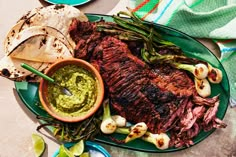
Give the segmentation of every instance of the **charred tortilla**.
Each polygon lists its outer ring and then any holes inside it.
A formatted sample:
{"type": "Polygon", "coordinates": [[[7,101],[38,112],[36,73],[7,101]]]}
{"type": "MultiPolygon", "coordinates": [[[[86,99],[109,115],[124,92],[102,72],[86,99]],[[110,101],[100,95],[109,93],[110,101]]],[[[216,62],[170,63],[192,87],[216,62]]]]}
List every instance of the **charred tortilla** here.
{"type": "Polygon", "coordinates": [[[48,66],[48,63],[36,62],[25,60],[19,59],[15,59],[8,56],[4,56],[0,61],[0,76],[2,76],[14,81],[21,81],[26,80],[27,76],[31,76],[30,75],[33,77],[32,73],[25,69],[21,67],[21,63],[25,63],[30,65],[36,69],[44,68],[48,66]]]}
{"type": "Polygon", "coordinates": [[[73,56],[72,52],[70,51],[66,45],[57,38],[53,36],[42,34],[36,34],[36,35],[28,37],[29,36],[25,37],[18,41],[10,47],[12,49],[9,49],[11,53],[8,55],[14,58],[22,59],[31,61],[52,63],[62,59],[72,58],[73,56]]]}
{"type": "Polygon", "coordinates": [[[73,7],[68,5],[64,5],[60,4],[61,5],[49,5],[51,6],[37,8],[30,11],[20,19],[16,25],[10,30],[4,42],[5,52],[9,52],[8,47],[11,46],[12,41],[18,34],[20,32],[30,27],[35,26],[47,26],[52,27],[60,31],[67,39],[72,46],[75,46],[75,44],[72,39],[71,39],[69,34],[68,29],[71,23],[72,19],[77,19],[81,21],[88,21],[87,17],[79,10],[73,7]]]}
{"type": "Polygon", "coordinates": [[[7,55],[16,58],[34,61],[41,62],[54,62],[58,60],[59,59],[70,58],[74,56],[72,47],[69,43],[64,35],[59,31],[51,27],[47,26],[34,26],[29,28],[28,28],[20,32],[12,42],[10,46],[9,44],[7,55]]]}
{"type": "MultiPolygon", "coordinates": [[[[67,48],[71,51],[71,55],[73,55],[73,49],[72,47],[64,35],[58,30],[52,27],[46,26],[33,26],[31,27],[26,29],[17,34],[17,35],[13,40],[12,38],[11,44],[8,45],[8,50],[6,52],[7,55],[10,55],[17,46],[23,41],[24,41],[33,36],[42,35],[47,35],[56,37],[59,40],[65,44],[67,48]]],[[[27,52],[30,53],[32,52],[27,52]]],[[[17,58],[16,55],[15,57],[17,58]]]]}
{"type": "Polygon", "coordinates": [[[9,32],[6,37],[4,43],[4,48],[6,53],[4,57],[0,61],[0,75],[14,81],[28,81],[27,77],[28,78],[34,79],[30,81],[38,81],[36,77],[28,71],[21,67],[21,63],[26,63],[43,72],[54,62],[62,59],[74,57],[73,51],[75,44],[70,37],[69,32],[69,27],[73,18],[82,21],[88,21],[87,17],[79,10],[71,6],[60,4],[62,5],[51,5],[51,6],[35,8],[24,15],[9,32]]]}
{"type": "Polygon", "coordinates": [[[41,9],[43,8],[41,7],[37,7],[39,8],[35,8],[30,11],[29,11],[19,19],[15,25],[11,28],[6,37],[4,41],[4,51],[7,52],[8,52],[8,46],[11,45],[12,40],[15,38],[22,29],[22,27],[27,20],[29,18],[33,16],[41,9]]]}

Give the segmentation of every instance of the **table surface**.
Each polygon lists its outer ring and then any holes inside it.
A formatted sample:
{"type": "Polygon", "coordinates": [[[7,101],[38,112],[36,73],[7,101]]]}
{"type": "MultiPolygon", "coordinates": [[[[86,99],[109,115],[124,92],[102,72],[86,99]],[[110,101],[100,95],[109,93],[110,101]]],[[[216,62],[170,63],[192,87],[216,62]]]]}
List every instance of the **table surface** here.
{"type": "MultiPolygon", "coordinates": [[[[26,108],[17,95],[13,82],[4,78],[0,77],[0,103],[1,107],[0,114],[0,157],[11,157],[15,156],[26,157],[33,157],[33,149],[31,139],[31,133],[37,133],[36,128],[39,124],[34,115],[26,108]]],[[[153,153],[147,153],[114,147],[102,144],[113,157],[152,157],[156,156],[163,157],[171,156],[182,157],[211,157],[236,157],[236,108],[230,108],[229,106],[224,121],[228,124],[227,128],[217,130],[206,139],[193,147],[180,151],[172,153],[165,153],[161,154],[153,153]]],[[[40,0],[26,0],[14,1],[0,0],[0,58],[2,58],[4,54],[3,49],[3,41],[8,31],[23,14],[36,7],[48,4],[40,0]]],[[[125,10],[126,5],[129,5],[127,0],[94,0],[90,3],[79,7],[78,8],[87,13],[113,14],[121,10],[125,10]]],[[[42,136],[44,137],[47,147],[44,157],[50,157],[57,148],[58,150],[59,144],[54,140],[52,140],[51,136],[47,131],[43,130],[42,136]]],[[[212,51],[219,55],[217,47],[208,40],[202,39],[200,41],[208,47],[212,51]]]]}

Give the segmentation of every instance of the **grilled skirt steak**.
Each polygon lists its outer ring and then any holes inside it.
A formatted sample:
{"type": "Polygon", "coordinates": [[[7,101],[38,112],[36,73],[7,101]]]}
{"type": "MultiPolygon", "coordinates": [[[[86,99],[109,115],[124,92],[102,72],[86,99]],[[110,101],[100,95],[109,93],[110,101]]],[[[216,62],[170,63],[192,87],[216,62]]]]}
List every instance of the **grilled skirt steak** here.
{"type": "Polygon", "coordinates": [[[70,34],[72,38],[77,44],[75,51],[75,57],[84,59],[92,63],[99,71],[104,81],[107,93],[106,93],[109,97],[113,110],[127,119],[127,121],[134,123],[145,122],[152,133],[170,132],[171,138],[170,146],[180,147],[184,146],[188,146],[193,144],[192,138],[198,135],[201,130],[209,131],[213,128],[222,128],[226,127],[226,124],[216,117],[219,104],[219,95],[212,98],[203,98],[197,95],[193,80],[185,71],[176,69],[167,64],[166,65],[162,64],[149,65],[142,60],[136,52],[132,54],[127,44],[116,37],[96,31],[96,23],[92,22],[82,22],[74,20],[71,25],[70,30],[70,34]]]}
{"type": "Polygon", "coordinates": [[[157,67],[153,69],[140,59],[132,55],[127,45],[123,42],[113,37],[107,37],[104,38],[100,44],[95,49],[90,60],[90,61],[100,72],[108,89],[111,103],[115,111],[128,119],[126,120],[135,123],[144,121],[152,132],[157,132],[157,127],[161,120],[166,117],[177,108],[183,98],[192,95],[194,91],[194,86],[192,80],[182,71],[168,67],[161,69],[157,67]]]}

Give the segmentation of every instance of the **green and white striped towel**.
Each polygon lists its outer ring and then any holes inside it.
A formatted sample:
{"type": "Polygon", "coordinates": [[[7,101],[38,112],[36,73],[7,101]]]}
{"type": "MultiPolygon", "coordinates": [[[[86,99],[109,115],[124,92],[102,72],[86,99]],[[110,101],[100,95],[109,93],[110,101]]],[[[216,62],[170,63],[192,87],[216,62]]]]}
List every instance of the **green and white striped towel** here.
{"type": "Polygon", "coordinates": [[[171,27],[181,31],[193,37],[202,38],[209,38],[213,40],[219,47],[221,51],[221,56],[220,60],[224,67],[226,71],[229,78],[230,85],[231,99],[231,105],[236,107],[236,70],[233,65],[236,61],[236,0],[170,0],[130,0],[130,6],[133,10],[140,18],[144,20],[151,21],[171,27]]]}

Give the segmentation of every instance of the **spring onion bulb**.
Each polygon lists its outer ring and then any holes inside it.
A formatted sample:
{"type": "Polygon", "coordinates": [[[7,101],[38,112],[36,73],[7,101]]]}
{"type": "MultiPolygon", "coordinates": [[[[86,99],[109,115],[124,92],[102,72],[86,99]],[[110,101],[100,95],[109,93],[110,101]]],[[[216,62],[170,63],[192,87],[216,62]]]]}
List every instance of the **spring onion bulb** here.
{"type": "Polygon", "coordinates": [[[175,64],[176,68],[186,70],[192,73],[195,77],[199,79],[203,79],[207,77],[208,75],[208,67],[204,64],[201,63],[194,65],[185,64],[175,63],[174,66],[175,64]]]}
{"type": "Polygon", "coordinates": [[[126,118],[123,117],[119,115],[114,115],[110,117],[112,117],[112,118],[115,122],[118,128],[119,127],[125,127],[126,125],[126,121],[127,123],[126,118]]]}
{"type": "Polygon", "coordinates": [[[127,143],[133,140],[141,137],[146,133],[148,128],[146,124],[143,122],[141,122],[134,125],[135,126],[127,127],[118,127],[115,132],[118,133],[122,134],[126,134],[127,136],[124,140],[125,143],[127,143]]]}
{"type": "Polygon", "coordinates": [[[125,143],[127,143],[133,140],[141,137],[146,133],[148,128],[146,124],[143,122],[141,122],[136,124],[130,128],[130,132],[127,136],[125,140],[125,143]]]}
{"type": "Polygon", "coordinates": [[[108,100],[105,100],[103,104],[103,111],[104,109],[103,115],[102,122],[100,126],[100,128],[102,132],[102,133],[106,134],[110,134],[114,133],[117,127],[115,122],[111,117],[109,104],[108,100]]]}
{"type": "Polygon", "coordinates": [[[195,78],[194,80],[195,84],[195,87],[197,92],[200,96],[205,98],[206,97],[210,96],[211,94],[211,87],[209,81],[206,79],[199,79],[195,78]]]}
{"type": "Polygon", "coordinates": [[[145,141],[153,144],[159,149],[163,150],[168,148],[169,146],[170,140],[169,136],[165,133],[155,134],[149,133],[151,132],[146,132],[144,136],[143,135],[141,139],[145,141]]]}
{"type": "Polygon", "coordinates": [[[208,79],[211,83],[215,83],[216,84],[221,82],[222,80],[223,74],[222,76],[222,71],[218,69],[213,67],[209,64],[208,63],[208,68],[209,70],[208,75],[208,79]]]}

